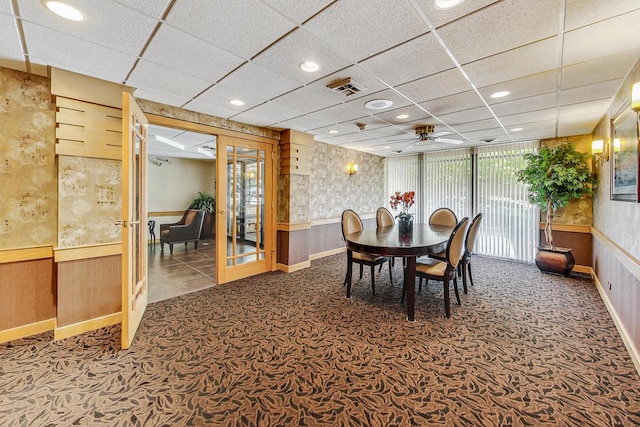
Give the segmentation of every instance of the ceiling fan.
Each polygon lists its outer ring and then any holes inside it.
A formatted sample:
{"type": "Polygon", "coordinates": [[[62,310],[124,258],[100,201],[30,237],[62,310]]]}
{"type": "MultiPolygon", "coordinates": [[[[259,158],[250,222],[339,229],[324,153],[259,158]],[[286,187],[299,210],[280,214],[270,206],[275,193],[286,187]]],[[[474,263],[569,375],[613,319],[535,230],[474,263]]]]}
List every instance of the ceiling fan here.
{"type": "Polygon", "coordinates": [[[451,132],[443,131],[434,133],[434,125],[426,125],[415,128],[415,133],[418,139],[407,146],[399,150],[395,150],[393,151],[399,154],[402,153],[421,142],[431,141],[437,143],[460,144],[464,141],[460,140],[445,138],[440,137],[446,135],[447,135],[451,132]]]}

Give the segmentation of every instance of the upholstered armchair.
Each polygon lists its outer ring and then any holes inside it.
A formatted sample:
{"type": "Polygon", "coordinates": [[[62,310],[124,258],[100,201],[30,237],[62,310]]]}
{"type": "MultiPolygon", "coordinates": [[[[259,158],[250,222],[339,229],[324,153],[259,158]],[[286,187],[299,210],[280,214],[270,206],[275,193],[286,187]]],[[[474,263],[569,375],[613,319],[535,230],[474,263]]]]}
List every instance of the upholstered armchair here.
{"type": "Polygon", "coordinates": [[[204,211],[198,210],[187,210],[179,222],[171,224],[160,224],[160,234],[161,252],[164,252],[164,244],[168,242],[170,249],[170,253],[173,254],[173,244],[178,243],[185,243],[185,249],[188,242],[194,241],[195,249],[197,249],[204,218],[204,211]]]}

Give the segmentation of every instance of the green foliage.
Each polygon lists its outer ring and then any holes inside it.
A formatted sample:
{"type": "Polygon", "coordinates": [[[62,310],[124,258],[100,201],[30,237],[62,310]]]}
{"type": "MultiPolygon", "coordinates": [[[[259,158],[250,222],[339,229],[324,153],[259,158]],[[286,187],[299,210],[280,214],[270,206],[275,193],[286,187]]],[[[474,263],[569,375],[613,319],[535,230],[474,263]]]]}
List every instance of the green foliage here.
{"type": "Polygon", "coordinates": [[[190,203],[189,209],[195,209],[202,210],[206,212],[213,213],[215,212],[215,200],[214,196],[203,192],[198,192],[198,196],[192,200],[191,205],[190,203]]]}
{"type": "Polygon", "coordinates": [[[564,144],[552,148],[542,147],[538,154],[528,153],[523,156],[527,167],[516,172],[517,180],[527,185],[529,193],[528,197],[530,202],[539,206],[542,210],[546,210],[545,238],[549,247],[554,248],[551,223],[556,209],[567,205],[570,200],[592,194],[597,182],[595,175],[590,170],[588,160],[590,154],[577,152],[573,144],[564,144]]]}
{"type": "Polygon", "coordinates": [[[528,185],[529,197],[530,202],[537,205],[543,210],[547,210],[550,202],[553,211],[568,204],[570,200],[592,194],[597,182],[596,178],[589,168],[589,154],[578,152],[573,144],[564,144],[552,148],[542,147],[538,154],[531,153],[525,154],[524,158],[527,164],[525,168],[516,172],[517,180],[528,185]]]}

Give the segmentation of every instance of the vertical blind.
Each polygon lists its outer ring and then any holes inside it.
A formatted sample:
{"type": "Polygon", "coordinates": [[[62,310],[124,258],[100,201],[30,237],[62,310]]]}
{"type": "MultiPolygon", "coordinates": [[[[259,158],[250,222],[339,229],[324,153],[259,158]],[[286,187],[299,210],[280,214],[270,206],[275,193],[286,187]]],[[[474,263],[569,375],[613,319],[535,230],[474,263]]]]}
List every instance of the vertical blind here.
{"type": "Polygon", "coordinates": [[[460,219],[466,216],[472,217],[479,212],[483,212],[483,218],[474,249],[475,253],[532,262],[535,256],[537,241],[539,217],[538,209],[528,202],[526,185],[517,182],[514,172],[525,167],[523,154],[538,151],[538,142],[528,142],[479,147],[474,151],[467,149],[390,158],[385,159],[386,191],[388,196],[396,191],[416,191],[416,219],[420,222],[427,222],[430,214],[437,208],[447,207],[453,210],[460,219]]]}
{"type": "Polygon", "coordinates": [[[423,163],[424,215],[420,221],[426,223],[431,213],[437,209],[443,207],[451,209],[459,219],[471,215],[472,207],[471,152],[469,149],[455,150],[423,155],[423,163]]]}
{"type": "Polygon", "coordinates": [[[483,212],[483,220],[474,248],[477,253],[485,254],[530,262],[534,260],[537,240],[539,217],[538,209],[528,202],[527,186],[516,181],[515,172],[526,166],[523,157],[525,153],[537,152],[538,142],[530,142],[486,147],[479,147],[477,151],[477,212],[483,212]]]}
{"type": "Polygon", "coordinates": [[[392,157],[385,159],[385,191],[387,196],[384,200],[388,203],[384,206],[389,209],[389,197],[397,191],[401,193],[408,191],[416,191],[416,204],[411,213],[416,214],[416,218],[420,218],[420,157],[417,155],[410,155],[412,156],[392,157]]]}

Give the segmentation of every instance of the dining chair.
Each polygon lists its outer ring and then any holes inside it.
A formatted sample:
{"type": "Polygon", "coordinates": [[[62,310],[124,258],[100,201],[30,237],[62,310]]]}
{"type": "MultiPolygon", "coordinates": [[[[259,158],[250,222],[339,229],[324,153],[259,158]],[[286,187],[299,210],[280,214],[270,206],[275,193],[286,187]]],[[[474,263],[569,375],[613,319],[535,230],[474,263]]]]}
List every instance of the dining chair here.
{"type": "Polygon", "coordinates": [[[453,227],[458,223],[457,217],[455,213],[451,209],[444,207],[435,210],[430,216],[428,222],[431,225],[441,225],[453,227]]]}
{"type": "Polygon", "coordinates": [[[379,207],[376,213],[376,217],[377,227],[387,226],[395,224],[395,219],[393,215],[387,208],[383,207],[379,207]]]}
{"type": "MultiPolygon", "coordinates": [[[[393,285],[391,264],[389,258],[384,256],[380,256],[357,252],[351,251],[352,255],[352,262],[355,264],[359,264],[360,268],[359,278],[362,279],[363,275],[363,267],[366,265],[371,267],[371,277],[372,295],[375,295],[375,266],[379,265],[381,270],[383,264],[389,262],[389,271],[391,284],[393,285]]],[[[342,212],[342,231],[343,239],[346,243],[346,235],[353,233],[358,232],[363,230],[363,224],[361,219],[357,213],[350,209],[348,209],[342,212]]],[[[350,282],[348,274],[349,270],[347,264],[347,275],[345,276],[344,285],[348,285],[350,282]]],[[[350,286],[347,290],[347,294],[350,295],[350,286]]]]}
{"type": "Polygon", "coordinates": [[[482,213],[478,213],[473,219],[468,228],[465,239],[464,250],[459,270],[462,272],[463,288],[465,295],[467,292],[467,273],[468,275],[470,284],[473,286],[470,261],[476,238],[482,219],[482,213]]]}
{"type": "Polygon", "coordinates": [[[431,258],[419,259],[416,266],[416,278],[420,278],[420,286],[419,290],[421,290],[422,279],[426,279],[427,284],[430,279],[443,282],[444,290],[445,316],[450,318],[450,282],[453,281],[456,298],[458,305],[461,305],[458,289],[456,270],[462,258],[467,227],[469,222],[469,218],[465,217],[457,223],[447,243],[445,253],[446,261],[441,261],[431,258]]]}

